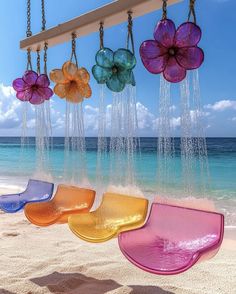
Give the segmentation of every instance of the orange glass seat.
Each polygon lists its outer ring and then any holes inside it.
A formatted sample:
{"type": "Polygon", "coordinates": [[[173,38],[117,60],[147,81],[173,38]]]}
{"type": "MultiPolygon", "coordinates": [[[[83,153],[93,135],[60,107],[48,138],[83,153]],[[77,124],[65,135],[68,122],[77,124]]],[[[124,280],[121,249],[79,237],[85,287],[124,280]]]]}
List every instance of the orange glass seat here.
{"type": "Polygon", "coordinates": [[[91,208],[94,202],[95,196],[95,191],[88,189],[81,188],[73,186],[62,185],[58,185],[56,193],[54,197],[51,201],[38,203],[31,203],[26,205],[24,211],[27,218],[30,222],[36,225],[41,226],[48,226],[57,223],[67,223],[69,215],[76,214],[84,213],[88,212],[91,208]]]}
{"type": "Polygon", "coordinates": [[[97,210],[81,215],[74,215],[69,217],[68,222],[70,228],[75,235],[80,238],[88,242],[93,242],[95,243],[104,242],[117,236],[120,232],[122,232],[135,229],[141,227],[144,223],[146,218],[148,207],[148,201],[147,199],[111,193],[105,193],[102,201],[100,206],[97,210]]]}

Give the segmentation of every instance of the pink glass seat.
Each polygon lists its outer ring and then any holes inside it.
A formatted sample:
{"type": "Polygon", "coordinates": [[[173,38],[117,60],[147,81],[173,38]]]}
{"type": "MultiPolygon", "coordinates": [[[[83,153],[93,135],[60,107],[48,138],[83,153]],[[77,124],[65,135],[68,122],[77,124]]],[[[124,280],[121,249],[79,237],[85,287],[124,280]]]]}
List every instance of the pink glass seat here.
{"type": "Polygon", "coordinates": [[[143,270],[156,274],[168,275],[180,273],[188,269],[198,262],[211,258],[217,253],[223,240],[224,226],[224,216],[221,214],[163,204],[153,203],[149,217],[146,223],[142,228],[131,231],[121,233],[119,236],[119,245],[122,252],[129,261],[143,270]]]}

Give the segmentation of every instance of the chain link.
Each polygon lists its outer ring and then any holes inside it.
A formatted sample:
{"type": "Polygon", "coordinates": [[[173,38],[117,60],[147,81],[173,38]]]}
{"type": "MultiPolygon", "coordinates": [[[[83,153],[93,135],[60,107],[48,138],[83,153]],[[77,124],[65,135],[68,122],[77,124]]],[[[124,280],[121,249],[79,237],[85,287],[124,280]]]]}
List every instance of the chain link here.
{"type": "Polygon", "coordinates": [[[162,20],[168,19],[167,18],[167,1],[169,0],[161,0],[163,1],[162,8],[162,20]]]}
{"type": "Polygon", "coordinates": [[[188,20],[189,22],[191,18],[191,14],[193,17],[193,21],[196,25],[197,20],[196,20],[195,5],[195,0],[190,0],[189,3],[189,9],[188,20]]]}
{"type": "Polygon", "coordinates": [[[77,36],[76,33],[72,33],[72,50],[71,57],[70,61],[72,62],[73,58],[74,57],[77,68],[78,66],[78,62],[76,52],[76,40],[77,36]]]}
{"type": "Polygon", "coordinates": [[[104,23],[102,22],[100,22],[99,34],[100,36],[100,49],[103,49],[104,47],[104,23]]]}
{"type": "Polygon", "coordinates": [[[135,53],[134,41],[133,32],[133,26],[132,11],[128,11],[128,28],[127,43],[127,49],[129,49],[130,42],[131,42],[132,52],[134,55],[135,53]]]}
{"type": "Polygon", "coordinates": [[[31,37],[32,36],[31,25],[31,0],[27,0],[27,26],[26,35],[27,37],[31,37]]]}

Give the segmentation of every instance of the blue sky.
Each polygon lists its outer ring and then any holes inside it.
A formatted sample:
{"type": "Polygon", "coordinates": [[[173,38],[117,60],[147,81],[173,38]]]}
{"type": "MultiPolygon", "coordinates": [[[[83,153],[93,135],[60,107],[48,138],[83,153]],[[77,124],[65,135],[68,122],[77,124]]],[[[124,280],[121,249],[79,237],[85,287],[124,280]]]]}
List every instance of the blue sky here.
{"type": "MultiPolygon", "coordinates": [[[[206,130],[207,136],[236,136],[236,60],[235,56],[236,48],[236,35],[235,31],[236,25],[236,1],[230,0],[209,0],[205,1],[197,1],[196,9],[198,22],[202,29],[203,35],[200,45],[205,51],[205,61],[200,70],[200,75],[202,102],[206,115],[206,130]]],[[[21,105],[14,97],[14,93],[10,87],[13,79],[21,75],[25,69],[26,58],[24,52],[19,50],[19,40],[25,37],[26,24],[25,15],[25,0],[1,0],[0,17],[1,21],[0,32],[1,43],[0,50],[0,135],[20,135],[20,121],[21,105]]],[[[140,134],[144,136],[155,136],[156,132],[154,125],[158,111],[159,76],[149,74],[144,68],[138,55],[138,64],[135,70],[137,85],[137,95],[140,129],[140,134]]],[[[93,0],[88,1],[66,0],[46,0],[47,14],[47,27],[51,27],[56,25],[109,2],[104,0],[97,1],[93,0]]],[[[99,46],[98,33],[83,37],[77,41],[79,64],[91,70],[96,52],[99,46]]],[[[136,51],[143,40],[152,38],[153,28],[162,15],[160,10],[134,20],[134,30],[136,51]]],[[[91,77],[91,84],[94,95],[85,104],[86,135],[96,135],[96,124],[99,88],[91,77]]],[[[48,70],[60,67],[70,57],[70,44],[66,43],[50,49],[48,55],[48,70]]],[[[105,31],[105,46],[115,49],[125,46],[126,34],[126,23],[105,31]]],[[[54,128],[54,135],[63,135],[63,118],[65,107],[64,101],[54,96],[52,104],[54,128]]],[[[188,1],[186,0],[169,8],[168,15],[178,25],[186,20],[188,9],[188,1]]],[[[32,2],[32,28],[33,34],[41,30],[40,0],[32,2]]],[[[178,109],[179,97],[176,86],[173,86],[173,103],[178,109]]],[[[107,95],[107,104],[111,104],[111,95],[107,95]]],[[[175,128],[178,135],[178,122],[175,128]]],[[[33,112],[29,117],[33,121],[33,112]]],[[[178,113],[174,118],[178,121],[178,113]]]]}

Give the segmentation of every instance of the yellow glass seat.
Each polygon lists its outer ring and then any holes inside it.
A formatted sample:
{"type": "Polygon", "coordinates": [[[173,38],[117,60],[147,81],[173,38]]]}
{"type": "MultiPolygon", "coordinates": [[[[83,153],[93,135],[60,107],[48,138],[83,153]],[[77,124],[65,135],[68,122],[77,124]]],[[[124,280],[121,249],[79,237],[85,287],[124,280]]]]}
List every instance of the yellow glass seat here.
{"type": "Polygon", "coordinates": [[[53,199],[47,202],[30,203],[26,205],[24,211],[27,218],[30,222],[36,225],[41,226],[48,226],[57,223],[68,223],[68,217],[73,214],[77,214],[84,213],[88,212],[91,208],[94,202],[95,196],[95,191],[88,189],[81,188],[73,186],[62,185],[58,185],[56,193],[53,199]]]}
{"type": "Polygon", "coordinates": [[[98,209],[89,213],[86,213],[82,215],[74,215],[69,217],[68,222],[70,228],[74,234],[85,241],[97,243],[106,241],[115,237],[121,232],[130,230],[135,229],[141,227],[144,223],[146,218],[148,206],[148,201],[147,199],[111,193],[106,193],[103,197],[102,203],[98,209]]]}

